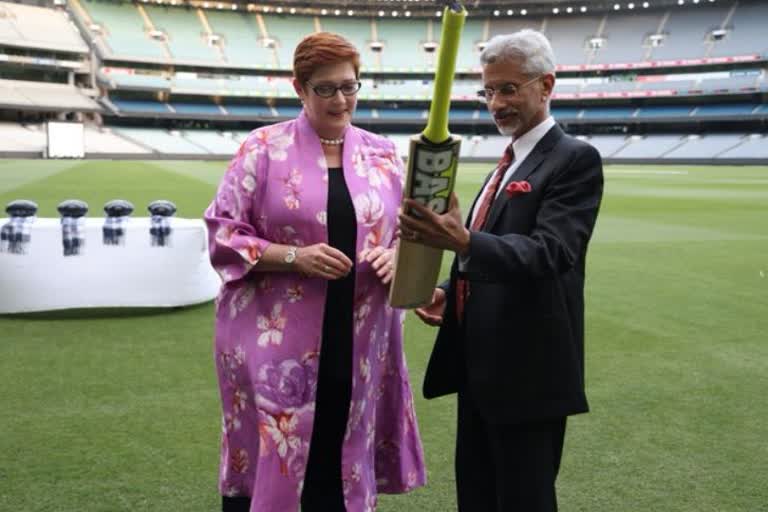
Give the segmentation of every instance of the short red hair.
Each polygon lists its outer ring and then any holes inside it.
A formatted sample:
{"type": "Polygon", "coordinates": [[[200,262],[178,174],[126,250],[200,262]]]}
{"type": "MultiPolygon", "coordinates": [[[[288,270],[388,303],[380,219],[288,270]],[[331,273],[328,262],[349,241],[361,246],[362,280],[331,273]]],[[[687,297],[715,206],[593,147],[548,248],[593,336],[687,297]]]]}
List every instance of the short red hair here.
{"type": "Polygon", "coordinates": [[[295,78],[302,84],[306,83],[317,69],[323,66],[343,62],[348,62],[352,64],[357,78],[359,79],[360,55],[357,49],[346,39],[340,35],[328,32],[320,32],[307,35],[297,46],[294,53],[293,71],[295,78]]]}

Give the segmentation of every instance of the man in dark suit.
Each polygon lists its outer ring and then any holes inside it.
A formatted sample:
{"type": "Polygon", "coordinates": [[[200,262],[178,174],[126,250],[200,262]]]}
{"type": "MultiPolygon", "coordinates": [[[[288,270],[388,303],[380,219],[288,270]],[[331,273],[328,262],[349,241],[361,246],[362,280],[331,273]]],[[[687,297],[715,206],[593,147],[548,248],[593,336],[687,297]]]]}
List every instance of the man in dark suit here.
{"type": "Polygon", "coordinates": [[[454,194],[449,211],[440,216],[410,199],[404,203],[406,213],[400,216],[401,236],[456,253],[449,280],[434,291],[432,303],[416,312],[425,323],[440,326],[425,378],[424,393],[427,399],[458,392],[458,419],[456,453],[457,502],[460,512],[556,512],[555,482],[561,458],[567,416],[588,411],[584,387],[584,286],[586,253],[602,197],[603,177],[600,155],[591,145],[566,135],[549,115],[549,102],[555,82],[553,53],[547,39],[539,32],[526,30],[491,39],[481,55],[484,97],[499,131],[512,140],[475,200],[465,225],[454,194]]]}

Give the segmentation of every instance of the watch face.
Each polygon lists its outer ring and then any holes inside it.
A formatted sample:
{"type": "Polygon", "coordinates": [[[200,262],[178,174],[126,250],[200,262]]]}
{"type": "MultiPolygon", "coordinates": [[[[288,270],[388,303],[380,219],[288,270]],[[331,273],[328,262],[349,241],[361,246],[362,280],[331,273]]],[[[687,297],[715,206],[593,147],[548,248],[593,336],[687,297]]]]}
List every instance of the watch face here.
{"type": "Polygon", "coordinates": [[[285,262],[288,263],[292,263],[295,261],[296,255],[295,251],[290,251],[286,254],[285,258],[285,262]]]}

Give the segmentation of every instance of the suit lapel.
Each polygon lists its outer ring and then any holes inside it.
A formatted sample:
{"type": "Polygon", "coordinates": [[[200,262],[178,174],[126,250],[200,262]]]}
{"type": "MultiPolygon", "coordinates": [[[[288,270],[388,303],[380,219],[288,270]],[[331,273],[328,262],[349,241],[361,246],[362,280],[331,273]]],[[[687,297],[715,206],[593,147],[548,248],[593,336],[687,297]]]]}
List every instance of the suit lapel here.
{"type": "Polygon", "coordinates": [[[526,158],[515,171],[501,186],[502,192],[498,194],[492,205],[485,225],[482,231],[490,231],[508,202],[503,189],[507,187],[512,181],[524,181],[536,170],[543,161],[546,156],[563,135],[563,131],[558,125],[554,125],[536,145],[526,158]]]}

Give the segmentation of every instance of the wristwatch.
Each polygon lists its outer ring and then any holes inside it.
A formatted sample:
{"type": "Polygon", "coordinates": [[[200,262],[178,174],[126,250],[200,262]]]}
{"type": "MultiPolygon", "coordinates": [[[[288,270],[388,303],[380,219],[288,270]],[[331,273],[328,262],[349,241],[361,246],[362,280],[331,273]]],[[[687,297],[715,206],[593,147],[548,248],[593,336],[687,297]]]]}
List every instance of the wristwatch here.
{"type": "Polygon", "coordinates": [[[295,262],[298,248],[294,246],[290,246],[292,247],[289,247],[287,252],[284,258],[284,262],[288,264],[292,264],[295,262]]]}

